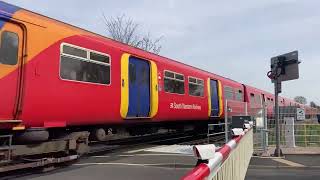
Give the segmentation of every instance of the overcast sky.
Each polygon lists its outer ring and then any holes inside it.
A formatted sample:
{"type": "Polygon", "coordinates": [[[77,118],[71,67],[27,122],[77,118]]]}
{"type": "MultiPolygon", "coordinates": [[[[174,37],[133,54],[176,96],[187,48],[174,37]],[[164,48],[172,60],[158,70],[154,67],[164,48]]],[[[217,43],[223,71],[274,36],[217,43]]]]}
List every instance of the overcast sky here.
{"type": "Polygon", "coordinates": [[[273,92],[273,86],[265,74],[270,68],[270,57],[298,49],[302,62],[300,66],[300,79],[283,83],[283,91],[281,95],[292,98],[297,95],[304,95],[308,101],[312,100],[320,104],[320,44],[320,0],[240,0],[229,1],[213,0],[161,0],[157,1],[137,0],[90,0],[6,0],[8,2],[45,15],[98,33],[103,35],[107,35],[102,19],[102,12],[107,16],[114,16],[125,14],[141,24],[143,29],[150,32],[155,36],[163,36],[161,55],[165,56],[250,85],[273,92]]]}

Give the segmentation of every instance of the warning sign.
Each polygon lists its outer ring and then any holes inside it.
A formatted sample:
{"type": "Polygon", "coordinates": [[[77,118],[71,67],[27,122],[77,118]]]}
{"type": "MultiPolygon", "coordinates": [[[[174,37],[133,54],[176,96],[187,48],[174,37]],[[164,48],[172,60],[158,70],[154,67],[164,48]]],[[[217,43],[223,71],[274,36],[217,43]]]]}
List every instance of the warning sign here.
{"type": "Polygon", "coordinates": [[[297,121],[301,121],[305,120],[305,110],[301,108],[297,108],[297,112],[296,110],[297,114],[297,121]]]}

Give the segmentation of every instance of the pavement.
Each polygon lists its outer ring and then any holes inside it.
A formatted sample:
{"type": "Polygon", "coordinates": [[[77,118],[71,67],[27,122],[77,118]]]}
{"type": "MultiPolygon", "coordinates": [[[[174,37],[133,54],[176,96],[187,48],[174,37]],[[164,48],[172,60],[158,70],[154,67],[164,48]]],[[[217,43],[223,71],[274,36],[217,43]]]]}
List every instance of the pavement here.
{"type": "Polygon", "coordinates": [[[294,154],[290,155],[285,155],[284,158],[260,157],[252,157],[247,171],[246,180],[305,180],[315,180],[320,179],[320,154],[311,154],[307,155],[299,154],[294,154]]]}
{"type": "Polygon", "coordinates": [[[197,160],[192,153],[192,146],[184,145],[185,146],[175,145],[170,145],[168,146],[158,146],[142,149],[138,149],[122,152],[105,154],[83,158],[77,162],[69,166],[51,172],[38,174],[34,174],[15,179],[50,180],[55,180],[59,179],[68,180],[88,180],[102,179],[106,180],[110,179],[115,180],[139,180],[144,179],[161,180],[165,179],[168,180],[179,179],[186,174],[189,170],[193,168],[197,160]]]}

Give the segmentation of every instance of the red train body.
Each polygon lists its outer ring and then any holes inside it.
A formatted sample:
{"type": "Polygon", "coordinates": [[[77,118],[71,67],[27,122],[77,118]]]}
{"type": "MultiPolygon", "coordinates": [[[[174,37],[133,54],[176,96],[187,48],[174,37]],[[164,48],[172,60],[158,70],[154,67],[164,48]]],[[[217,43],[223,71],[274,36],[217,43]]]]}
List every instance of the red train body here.
{"type": "MultiPolygon", "coordinates": [[[[178,62],[173,60],[140,50],[81,29],[5,3],[0,1],[0,24],[2,45],[6,40],[12,43],[8,48],[15,49],[16,56],[8,55],[14,63],[4,61],[0,63],[0,92],[2,96],[0,104],[0,128],[9,130],[23,130],[33,128],[42,128],[47,129],[58,128],[83,127],[151,123],[160,123],[205,122],[223,119],[224,115],[224,103],[226,99],[249,103],[253,106],[261,106],[263,101],[273,105],[274,98],[272,94],[178,62]],[[142,85],[147,85],[146,98],[141,98],[142,85]],[[87,68],[86,72],[80,71],[78,67],[87,68]],[[135,68],[141,67],[143,72],[137,72],[135,68]],[[142,112],[143,107],[148,110],[147,114],[142,112]],[[150,73],[142,74],[145,70],[150,73]],[[137,109],[134,105],[142,106],[137,109]],[[135,82],[139,78],[142,82],[135,82]],[[134,84],[138,86],[132,90],[134,84]],[[132,96],[132,92],[138,93],[132,96]]],[[[282,98],[280,105],[298,105],[289,99],[282,98]]]]}

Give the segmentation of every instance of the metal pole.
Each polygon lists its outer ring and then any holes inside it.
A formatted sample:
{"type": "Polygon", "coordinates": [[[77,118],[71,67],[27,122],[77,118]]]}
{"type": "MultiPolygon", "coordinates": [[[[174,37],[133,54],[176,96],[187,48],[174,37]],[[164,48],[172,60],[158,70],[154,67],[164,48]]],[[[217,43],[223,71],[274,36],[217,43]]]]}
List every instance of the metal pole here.
{"type": "Polygon", "coordinates": [[[279,83],[278,79],[276,79],[274,80],[275,86],[275,114],[276,130],[276,145],[275,156],[279,157],[281,156],[280,141],[280,136],[279,119],[279,110],[278,97],[279,83]]]}
{"type": "Polygon", "coordinates": [[[262,141],[262,148],[265,152],[265,135],[264,132],[265,128],[264,124],[265,126],[264,120],[265,122],[264,115],[264,107],[263,109],[264,105],[264,101],[262,102],[261,113],[261,118],[263,122],[263,126],[260,130],[260,133],[262,141]]]}
{"type": "Polygon", "coordinates": [[[248,111],[247,102],[245,102],[245,115],[247,116],[248,115],[248,111]]]}
{"type": "Polygon", "coordinates": [[[268,122],[267,111],[267,105],[264,103],[263,109],[264,113],[263,112],[264,123],[264,127],[265,131],[264,129],[265,137],[265,145],[266,149],[264,150],[267,150],[268,144],[268,124],[267,120],[268,122]]]}
{"type": "Polygon", "coordinates": [[[210,137],[209,138],[210,134],[210,130],[209,127],[210,129],[210,124],[208,124],[208,125],[207,129],[208,127],[207,134],[207,144],[211,143],[209,142],[210,140],[209,141],[210,137]]]}
{"type": "Polygon", "coordinates": [[[228,110],[227,101],[226,99],[225,108],[225,141],[227,144],[228,140],[228,110]]]}

